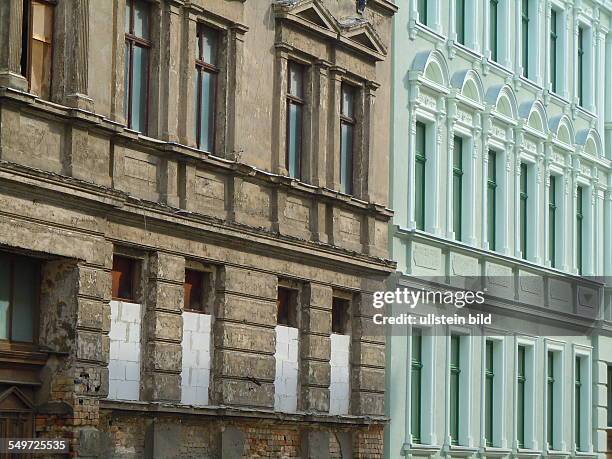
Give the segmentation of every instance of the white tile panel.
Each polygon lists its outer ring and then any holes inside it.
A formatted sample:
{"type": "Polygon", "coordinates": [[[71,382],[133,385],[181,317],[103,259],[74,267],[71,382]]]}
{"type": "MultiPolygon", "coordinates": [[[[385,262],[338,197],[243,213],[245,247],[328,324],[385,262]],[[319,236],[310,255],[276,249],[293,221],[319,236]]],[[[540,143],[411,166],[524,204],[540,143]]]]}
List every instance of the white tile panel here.
{"type": "Polygon", "coordinates": [[[348,414],[349,409],[350,391],[350,360],[349,356],[350,346],[350,335],[331,334],[331,353],[330,364],[331,368],[330,387],[330,414],[348,414]]]}
{"type": "Polygon", "coordinates": [[[275,357],[276,361],[275,387],[275,410],[285,412],[297,412],[298,390],[298,349],[299,345],[297,328],[278,325],[276,327],[276,348],[275,357]]]}
{"type": "Polygon", "coordinates": [[[199,406],[208,405],[208,394],[210,382],[211,336],[212,317],[210,315],[191,312],[183,312],[182,366],[181,379],[181,403],[199,406]]]}
{"type": "Polygon", "coordinates": [[[111,301],[111,322],[109,335],[110,341],[109,368],[109,399],[130,400],[139,400],[140,392],[141,346],[141,326],[142,308],[140,304],[117,301],[111,301]]]}

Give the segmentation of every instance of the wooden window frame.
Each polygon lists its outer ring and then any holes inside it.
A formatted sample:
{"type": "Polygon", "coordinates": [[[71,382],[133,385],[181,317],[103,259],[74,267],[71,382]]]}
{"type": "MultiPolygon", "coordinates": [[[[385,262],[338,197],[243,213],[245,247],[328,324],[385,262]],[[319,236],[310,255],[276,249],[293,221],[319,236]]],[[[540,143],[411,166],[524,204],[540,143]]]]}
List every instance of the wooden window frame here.
{"type": "Polygon", "coordinates": [[[126,124],[129,129],[133,129],[132,122],[133,75],[134,67],[133,63],[134,53],[134,48],[139,47],[147,50],[147,65],[145,83],[146,88],[145,105],[145,110],[144,129],[140,132],[145,135],[148,131],[150,87],[151,59],[152,40],[145,38],[136,36],[134,32],[134,11],[135,13],[134,3],[139,2],[146,4],[148,9],[147,13],[148,17],[149,37],[151,29],[151,16],[150,5],[147,0],[126,0],[126,5],[129,5],[130,10],[128,32],[124,33],[125,39],[125,43],[128,47],[129,51],[128,76],[128,87],[124,88],[127,94],[127,110],[124,110],[126,114],[126,124]]]}
{"type": "Polygon", "coordinates": [[[35,258],[6,252],[2,252],[3,255],[9,258],[10,262],[10,293],[8,313],[7,317],[8,327],[8,339],[0,339],[0,349],[5,348],[22,348],[25,350],[32,350],[38,347],[39,340],[40,310],[40,300],[41,296],[40,287],[42,279],[41,267],[41,261],[35,258]],[[16,258],[25,258],[36,261],[37,265],[35,279],[36,277],[35,297],[32,314],[33,315],[32,326],[32,342],[12,340],[12,325],[15,282],[14,263],[16,258]]]}
{"type": "MultiPolygon", "coordinates": [[[[53,27],[51,42],[51,65],[49,79],[49,101],[51,96],[53,81],[54,66],[53,64],[55,48],[54,44],[55,34],[55,19],[56,15],[55,8],[57,5],[57,0],[23,0],[23,25],[26,29],[22,31],[22,43],[21,72],[28,82],[28,91],[31,92],[32,70],[32,50],[33,12],[32,3],[35,2],[48,5],[53,7],[53,15],[52,19],[53,27]]],[[[42,93],[35,96],[43,98],[42,93]]]]}
{"type": "Polygon", "coordinates": [[[349,293],[334,291],[332,298],[332,333],[335,334],[349,335],[352,333],[351,320],[352,318],[351,311],[353,304],[353,296],[349,293]],[[334,319],[334,310],[339,312],[343,315],[335,320],[334,319]],[[337,325],[339,321],[342,322],[341,327],[343,331],[338,331],[337,325]],[[343,310],[338,311],[339,307],[343,310]]]}
{"type": "Polygon", "coordinates": [[[111,293],[111,297],[113,301],[117,301],[137,304],[140,303],[138,292],[138,282],[140,278],[141,260],[137,258],[119,253],[113,253],[113,266],[112,273],[117,272],[114,268],[115,266],[115,259],[119,258],[127,260],[131,263],[130,273],[131,281],[131,297],[129,298],[119,296],[114,294],[114,277],[111,293]]]}
{"type": "Polygon", "coordinates": [[[205,72],[215,77],[214,90],[214,94],[212,98],[213,107],[213,117],[211,121],[213,126],[212,146],[211,151],[203,150],[208,153],[215,154],[217,145],[216,132],[216,110],[218,103],[219,84],[218,80],[221,69],[219,65],[220,46],[222,39],[222,31],[205,23],[199,22],[197,26],[196,38],[197,37],[198,56],[195,60],[198,87],[196,97],[197,108],[196,113],[196,140],[197,148],[201,150],[201,128],[202,106],[202,77],[205,72]],[[216,63],[209,63],[204,60],[203,55],[203,40],[204,36],[202,32],[205,29],[210,29],[216,34],[217,42],[214,59],[216,63]]]}
{"type": "Polygon", "coordinates": [[[358,95],[358,88],[348,83],[344,82],[341,84],[340,121],[340,166],[342,163],[342,154],[343,150],[342,139],[342,127],[345,126],[352,128],[352,138],[353,136],[350,153],[350,167],[347,176],[348,180],[343,190],[342,176],[342,172],[340,172],[340,186],[341,192],[351,195],[354,191],[355,150],[355,138],[357,122],[357,119],[355,115],[355,100],[358,95]],[[345,90],[351,91],[353,96],[352,103],[353,104],[352,108],[353,116],[349,116],[343,112],[344,104],[342,103],[345,90]]]}
{"type": "Polygon", "coordinates": [[[287,283],[280,283],[277,288],[277,299],[276,303],[277,307],[276,320],[276,325],[277,325],[295,328],[299,328],[299,288],[294,288],[293,284],[290,287],[287,283]],[[286,294],[286,311],[285,321],[281,320],[281,297],[285,295],[286,294]]]}
{"type": "Polygon", "coordinates": [[[306,78],[307,66],[299,62],[292,60],[288,60],[287,65],[286,107],[285,163],[288,175],[295,179],[302,180],[302,164],[304,149],[304,113],[307,105],[307,101],[304,97],[304,87],[306,78]],[[301,115],[301,122],[299,128],[299,142],[297,146],[298,150],[296,155],[297,167],[297,172],[295,177],[291,176],[290,166],[290,143],[289,139],[290,127],[290,109],[292,105],[300,107],[301,115]],[[291,93],[291,67],[299,69],[301,74],[302,88],[302,95],[295,95],[291,93]]]}

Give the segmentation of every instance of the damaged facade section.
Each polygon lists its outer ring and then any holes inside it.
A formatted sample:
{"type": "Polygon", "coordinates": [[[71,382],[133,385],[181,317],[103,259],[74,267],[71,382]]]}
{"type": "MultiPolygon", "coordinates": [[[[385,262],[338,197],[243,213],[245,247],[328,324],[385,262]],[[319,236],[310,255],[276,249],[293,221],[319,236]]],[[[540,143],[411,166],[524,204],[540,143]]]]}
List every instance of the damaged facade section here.
{"type": "Polygon", "coordinates": [[[11,0],[0,2],[0,287],[0,437],[68,438],[73,458],[299,457],[310,458],[381,457],[384,422],[385,336],[372,326],[371,298],[395,267],[388,259],[388,134],[389,102],[391,20],[397,8],[386,0],[370,0],[357,20],[354,0],[305,0],[296,2],[127,0],[105,2],[82,0],[11,0]]]}

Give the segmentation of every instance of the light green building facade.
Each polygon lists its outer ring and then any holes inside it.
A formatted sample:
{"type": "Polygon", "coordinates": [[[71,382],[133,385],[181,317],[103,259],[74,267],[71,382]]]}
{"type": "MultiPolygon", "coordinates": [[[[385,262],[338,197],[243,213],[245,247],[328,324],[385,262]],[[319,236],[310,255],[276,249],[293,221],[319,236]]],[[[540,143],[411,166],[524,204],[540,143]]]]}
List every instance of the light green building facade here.
{"type": "MultiPolygon", "coordinates": [[[[612,261],[612,1],[503,0],[402,0],[395,18],[393,52],[394,65],[391,182],[392,204],[395,214],[389,241],[398,269],[388,288],[462,288],[469,284],[487,290],[486,310],[497,319],[492,326],[390,326],[387,341],[387,410],[391,420],[385,434],[385,458],[414,457],[603,457],[607,449],[607,428],[612,422],[608,411],[612,357],[612,303],[610,294],[612,261]]],[[[417,308],[416,315],[436,311],[433,306],[417,308]]]]}

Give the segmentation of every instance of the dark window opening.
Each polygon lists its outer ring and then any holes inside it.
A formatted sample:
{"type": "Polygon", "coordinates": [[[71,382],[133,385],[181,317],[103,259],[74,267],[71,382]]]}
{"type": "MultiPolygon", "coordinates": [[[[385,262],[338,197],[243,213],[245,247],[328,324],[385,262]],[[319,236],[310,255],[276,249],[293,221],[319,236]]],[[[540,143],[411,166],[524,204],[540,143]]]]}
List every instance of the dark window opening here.
{"type": "Polygon", "coordinates": [[[36,259],[4,253],[0,253],[0,341],[34,343],[37,337],[36,330],[38,312],[40,275],[40,264],[36,259]]]}
{"type": "Polygon", "coordinates": [[[277,324],[296,328],[298,327],[297,318],[297,298],[298,294],[297,290],[279,286],[277,294],[277,324]]]}
{"type": "Polygon", "coordinates": [[[137,260],[121,256],[114,255],[113,259],[112,278],[112,298],[118,300],[124,300],[134,302],[136,302],[135,282],[136,268],[137,260]]]}
{"type": "Polygon", "coordinates": [[[350,302],[348,299],[333,297],[332,304],[332,333],[339,334],[348,334],[350,331],[350,302]]]}
{"type": "Polygon", "coordinates": [[[211,291],[211,273],[199,271],[191,269],[185,269],[184,296],[184,309],[194,312],[206,313],[210,313],[210,305],[207,300],[211,291]]]}

